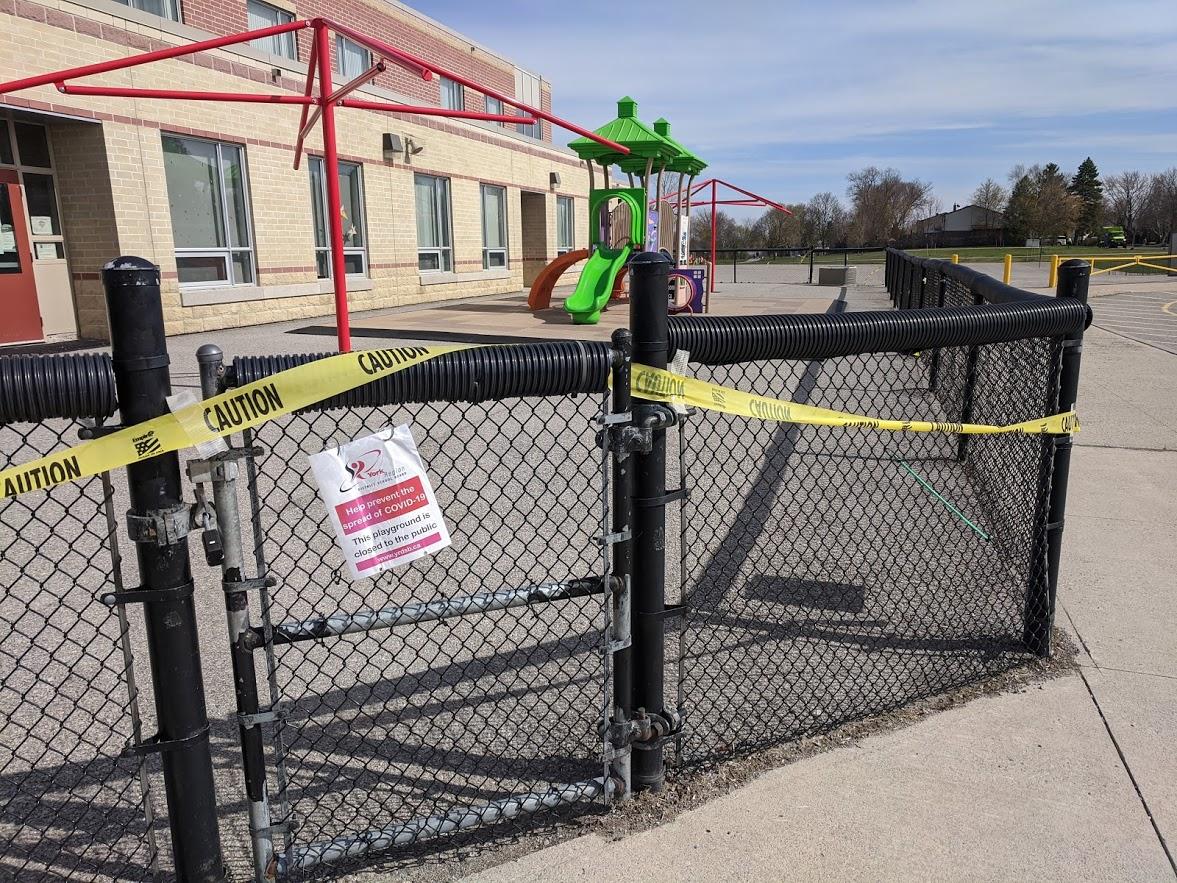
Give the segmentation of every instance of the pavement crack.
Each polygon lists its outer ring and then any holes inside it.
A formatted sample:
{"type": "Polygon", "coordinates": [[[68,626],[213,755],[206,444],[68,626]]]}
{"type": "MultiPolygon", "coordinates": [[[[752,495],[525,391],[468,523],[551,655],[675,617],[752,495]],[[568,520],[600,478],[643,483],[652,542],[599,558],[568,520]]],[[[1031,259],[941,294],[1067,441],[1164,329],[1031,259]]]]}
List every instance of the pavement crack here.
{"type": "Polygon", "coordinates": [[[1126,757],[1094,692],[1081,666],[1079,674],[1103,724],[1111,742],[1116,751],[1122,766],[1126,773],[1133,787],[1173,872],[1174,878],[1177,879],[1177,861],[1170,850],[1167,842],[1158,825],[1147,801],[1126,757]]]}

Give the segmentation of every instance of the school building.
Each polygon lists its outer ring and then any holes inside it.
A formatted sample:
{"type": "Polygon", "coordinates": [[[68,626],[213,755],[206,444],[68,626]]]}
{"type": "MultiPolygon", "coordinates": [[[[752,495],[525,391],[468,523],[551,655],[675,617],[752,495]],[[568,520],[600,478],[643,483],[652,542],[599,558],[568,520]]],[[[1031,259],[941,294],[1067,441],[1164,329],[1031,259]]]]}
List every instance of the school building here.
{"type": "MultiPolygon", "coordinates": [[[[118,254],[144,256],[161,266],[167,332],[182,333],[333,314],[321,132],[311,133],[300,168],[292,167],[300,109],[297,105],[216,103],[63,94],[50,85],[0,97],[0,344],[108,337],[100,268],[118,254]]],[[[554,257],[587,241],[587,171],[572,153],[554,143],[551,126],[446,119],[341,107],[336,110],[349,299],[352,311],[521,290],[554,257]]],[[[0,0],[0,82],[323,15],[546,112],[552,104],[549,82],[458,32],[391,0],[0,0]]],[[[303,93],[312,38],[309,29],[87,78],[78,83],[135,88],[303,93]]],[[[392,63],[352,96],[373,101],[503,113],[500,102],[445,78],[423,79],[392,63]]],[[[335,33],[331,48],[337,85],[360,75],[375,62],[366,48],[335,33]]]]}

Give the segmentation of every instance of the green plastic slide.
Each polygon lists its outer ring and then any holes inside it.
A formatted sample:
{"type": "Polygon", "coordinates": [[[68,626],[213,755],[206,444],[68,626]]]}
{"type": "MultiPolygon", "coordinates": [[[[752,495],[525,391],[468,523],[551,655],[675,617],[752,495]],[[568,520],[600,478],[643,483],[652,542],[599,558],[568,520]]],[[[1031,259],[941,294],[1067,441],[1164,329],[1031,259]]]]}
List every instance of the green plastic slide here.
{"type": "Polygon", "coordinates": [[[631,253],[629,245],[615,249],[598,247],[589,259],[581,274],[575,290],[565,301],[564,308],[572,317],[574,324],[595,324],[599,322],[601,312],[609,301],[616,276],[625,265],[631,253]]]}

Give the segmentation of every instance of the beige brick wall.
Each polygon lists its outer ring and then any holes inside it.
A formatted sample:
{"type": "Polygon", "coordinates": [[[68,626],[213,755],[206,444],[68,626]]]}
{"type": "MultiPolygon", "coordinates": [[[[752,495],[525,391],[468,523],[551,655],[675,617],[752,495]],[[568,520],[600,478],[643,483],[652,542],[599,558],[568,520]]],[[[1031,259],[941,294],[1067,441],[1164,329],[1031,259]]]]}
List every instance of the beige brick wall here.
{"type": "MultiPolygon", "coordinates": [[[[98,283],[90,274],[115,254],[136,254],[157,262],[163,271],[165,315],[170,334],[331,314],[334,308],[330,292],[285,296],[277,287],[295,285],[317,290],[307,160],[295,171],[292,148],[299,117],[298,106],[183,102],[61,95],[49,86],[20,94],[64,112],[105,116],[100,125],[62,124],[53,126],[56,148],[64,158],[61,183],[63,210],[82,334],[105,337],[105,312],[98,283]],[[259,286],[231,289],[181,290],[177,280],[160,131],[205,135],[245,145],[259,286]],[[211,298],[238,302],[194,303],[211,298]]],[[[477,126],[447,120],[444,131],[429,121],[344,108],[337,110],[340,156],[363,164],[371,283],[349,294],[352,311],[522,289],[525,277],[519,189],[544,192],[546,258],[555,257],[555,196],[549,188],[549,172],[561,173],[560,193],[577,195],[577,241],[587,240],[587,172],[568,154],[547,150],[477,126]],[[417,267],[413,178],[415,170],[451,178],[455,272],[452,283],[423,285],[417,267]],[[508,186],[509,272],[502,278],[483,278],[479,185],[481,181],[508,186]],[[381,156],[381,135],[391,131],[425,148],[406,165],[403,154],[390,164],[381,156]]],[[[12,78],[128,55],[125,47],[16,16],[0,14],[0,70],[12,78]]],[[[176,60],[103,75],[90,81],[123,86],[264,92],[267,88],[223,71],[176,60]]],[[[77,16],[104,17],[62,0],[57,4],[77,16]]],[[[219,51],[213,54],[256,69],[262,65],[219,51]]],[[[318,129],[307,142],[313,152],[322,148],[318,129]]],[[[161,33],[131,25],[159,39],[161,33]]]]}

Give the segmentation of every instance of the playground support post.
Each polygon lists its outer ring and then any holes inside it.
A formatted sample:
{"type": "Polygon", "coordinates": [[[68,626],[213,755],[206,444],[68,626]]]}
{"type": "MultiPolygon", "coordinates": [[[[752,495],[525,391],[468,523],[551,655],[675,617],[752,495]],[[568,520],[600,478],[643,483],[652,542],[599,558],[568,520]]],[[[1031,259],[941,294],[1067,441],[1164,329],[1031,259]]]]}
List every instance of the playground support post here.
{"type": "MultiPolygon", "coordinates": [[[[640,398],[634,396],[634,421],[639,429],[650,432],[648,446],[634,455],[632,623],[634,688],[631,702],[636,714],[646,714],[664,735],[668,731],[664,702],[664,633],[666,573],[665,507],[667,502],[666,481],[666,427],[674,422],[674,413],[664,405],[640,398]]],[[[660,253],[645,251],[631,261],[630,321],[633,334],[633,361],[665,370],[668,358],[668,292],[670,261],[660,253]]],[[[664,782],[663,744],[660,735],[648,741],[633,743],[632,774],[634,790],[660,791],[664,782]]]]}
{"type": "Polygon", "coordinates": [[[717,194],[717,183],[714,178],[711,182],[711,206],[710,227],[711,249],[711,272],[709,278],[709,293],[714,293],[715,289],[715,276],[717,275],[716,252],[716,216],[717,194]]]}
{"type": "MultiPolygon", "coordinates": [[[[612,532],[621,538],[613,545],[612,572],[620,587],[614,591],[611,610],[615,633],[631,635],[629,646],[620,646],[612,653],[614,720],[624,727],[633,719],[633,661],[632,628],[629,622],[632,606],[634,540],[633,507],[635,458],[627,448],[619,432],[624,427],[633,427],[632,415],[627,424],[614,424],[615,433],[611,441],[613,493],[612,500],[612,532]]],[[[630,377],[633,354],[633,338],[631,330],[622,328],[613,332],[612,339],[615,357],[612,375],[612,411],[614,415],[631,415],[630,377]]],[[[621,799],[627,799],[632,789],[632,752],[626,751],[619,757],[624,768],[618,771],[626,785],[626,792],[621,799]]]]}
{"type": "Polygon", "coordinates": [[[328,100],[332,93],[332,68],[329,30],[323,20],[314,20],[314,34],[319,74],[319,89],[322,112],[321,116],[324,148],[324,173],[326,182],[331,259],[336,316],[338,349],[342,353],[351,352],[350,323],[344,255],[338,156],[336,136],[334,103],[328,100]]]}
{"type": "MultiPolygon", "coordinates": [[[[225,875],[219,832],[209,734],[188,543],[189,507],[184,503],[178,452],[149,457],[126,467],[130,505],[126,523],[135,545],[141,587],[124,593],[115,602],[142,607],[158,726],[156,737],[131,748],[137,752],[160,754],[177,881],[181,883],[223,883],[225,875]]],[[[117,399],[124,426],[132,426],[169,413],[170,377],[158,267],[144,258],[118,257],[101,272],[107,301],[117,399]]]]}
{"type": "MultiPolygon", "coordinates": [[[[1053,446],[1051,480],[1045,527],[1047,547],[1046,578],[1031,585],[1027,594],[1024,624],[1024,643],[1031,652],[1047,658],[1052,654],[1051,635],[1055,609],[1073,436],[1067,434],[1050,436],[1053,446]]],[[[1057,397],[1053,414],[1072,410],[1076,404],[1079,380],[1083,333],[1082,328],[1064,337],[1057,397]]],[[[1068,298],[1087,304],[1091,267],[1082,260],[1068,260],[1059,267],[1055,297],[1068,298]]]]}

